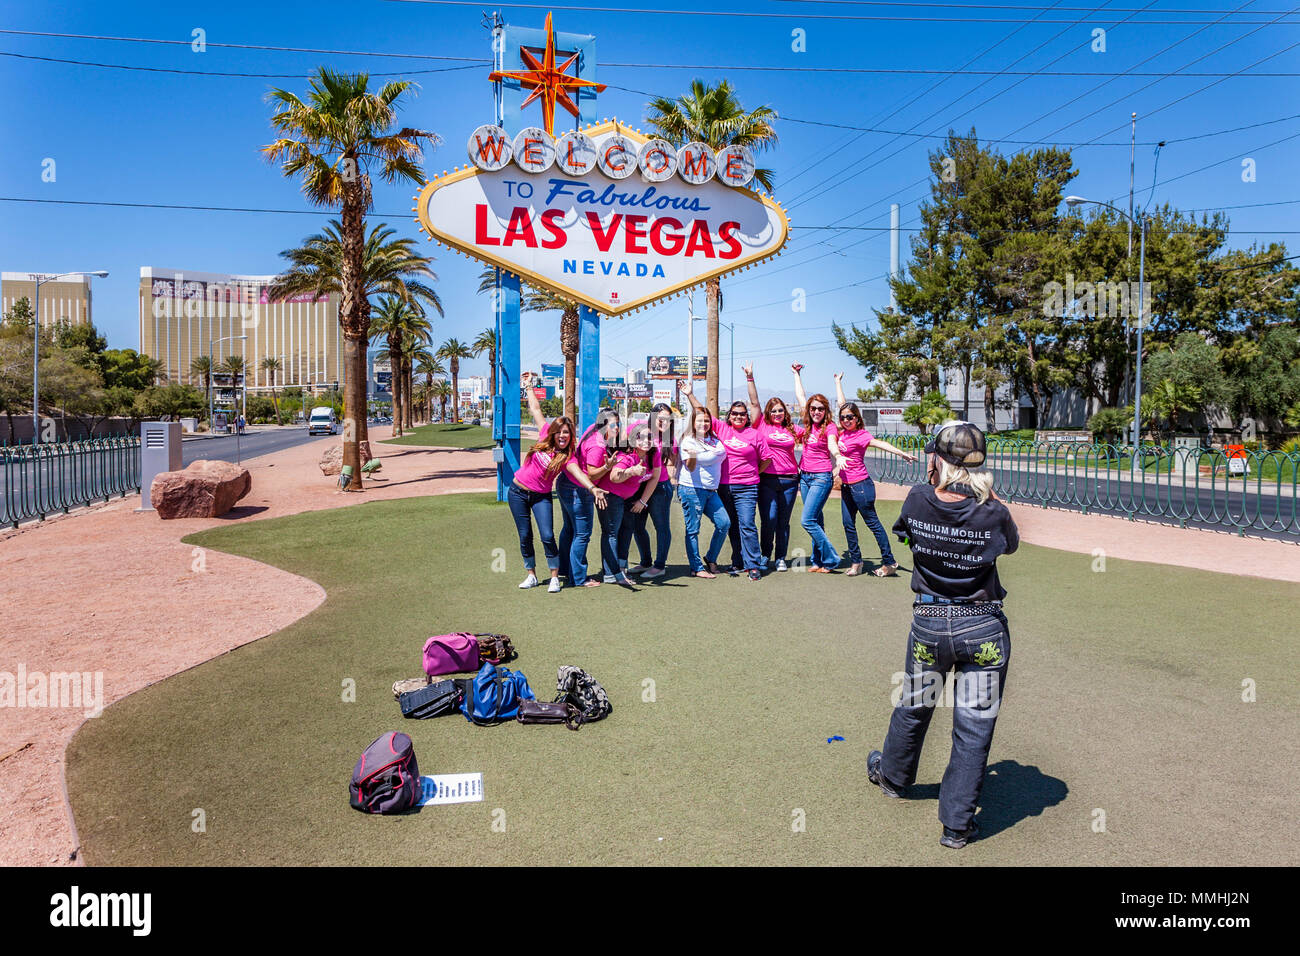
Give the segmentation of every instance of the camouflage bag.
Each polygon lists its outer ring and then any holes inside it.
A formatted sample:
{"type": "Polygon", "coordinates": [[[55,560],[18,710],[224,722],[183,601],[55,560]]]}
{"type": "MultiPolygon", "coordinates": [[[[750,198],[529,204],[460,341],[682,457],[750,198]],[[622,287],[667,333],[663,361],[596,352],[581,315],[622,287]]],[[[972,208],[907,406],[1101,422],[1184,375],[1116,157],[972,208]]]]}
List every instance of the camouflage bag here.
{"type": "Polygon", "coordinates": [[[432,677],[426,677],[398,680],[392,685],[392,689],[394,697],[399,700],[403,694],[421,689],[426,686],[432,683],[432,677]]]}
{"type": "Polygon", "coordinates": [[[572,704],[579,713],[575,719],[577,725],[601,719],[608,715],[612,710],[612,706],[604,689],[591,675],[581,668],[565,664],[558,669],[556,703],[565,702],[572,704]]]}

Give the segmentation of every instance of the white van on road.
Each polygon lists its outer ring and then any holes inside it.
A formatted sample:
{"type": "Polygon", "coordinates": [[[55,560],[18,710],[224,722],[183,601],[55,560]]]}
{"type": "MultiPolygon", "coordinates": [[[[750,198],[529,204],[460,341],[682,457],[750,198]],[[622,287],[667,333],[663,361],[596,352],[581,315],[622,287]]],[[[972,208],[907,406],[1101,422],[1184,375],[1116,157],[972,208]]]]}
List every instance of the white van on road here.
{"type": "Polygon", "coordinates": [[[309,437],[318,434],[334,435],[338,433],[338,422],[333,409],[327,406],[319,406],[312,409],[308,424],[309,437]]]}

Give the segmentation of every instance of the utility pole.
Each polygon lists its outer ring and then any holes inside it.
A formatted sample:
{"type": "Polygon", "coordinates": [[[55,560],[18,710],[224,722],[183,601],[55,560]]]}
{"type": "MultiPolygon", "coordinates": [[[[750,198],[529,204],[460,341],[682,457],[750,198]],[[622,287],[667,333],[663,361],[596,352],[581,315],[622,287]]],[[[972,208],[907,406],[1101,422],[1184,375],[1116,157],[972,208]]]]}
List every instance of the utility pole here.
{"type": "Polygon", "coordinates": [[[1137,112],[1132,112],[1131,117],[1131,144],[1130,167],[1130,184],[1128,230],[1128,240],[1127,255],[1131,260],[1132,248],[1132,233],[1134,218],[1134,188],[1135,166],[1135,141],[1137,112]]]}

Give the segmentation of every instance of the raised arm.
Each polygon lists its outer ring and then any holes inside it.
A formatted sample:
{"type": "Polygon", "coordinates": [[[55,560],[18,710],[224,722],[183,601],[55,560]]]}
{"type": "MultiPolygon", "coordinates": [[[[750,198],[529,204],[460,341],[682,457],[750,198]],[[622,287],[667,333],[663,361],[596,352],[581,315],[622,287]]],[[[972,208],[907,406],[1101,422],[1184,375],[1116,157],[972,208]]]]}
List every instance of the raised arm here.
{"type": "Polygon", "coordinates": [[[547,425],[535,393],[531,387],[525,389],[528,406],[534,422],[538,430],[539,435],[539,439],[545,436],[547,425]]]}
{"type": "Polygon", "coordinates": [[[757,423],[761,415],[761,404],[755,381],[753,374],[753,364],[741,365],[747,380],[748,395],[750,404],[750,418],[752,422],[757,423]]]}
{"type": "Polygon", "coordinates": [[[693,385],[692,381],[679,379],[677,385],[679,392],[687,397],[693,409],[698,410],[704,407],[693,394],[693,385]]]}
{"type": "Polygon", "coordinates": [[[837,402],[836,411],[838,415],[838,409],[847,403],[842,384],[843,372],[838,372],[834,374],[835,387],[837,402]]]}
{"type": "MultiPolygon", "coordinates": [[[[796,399],[801,415],[807,406],[807,399],[801,379],[801,374],[802,364],[792,364],[792,368],[794,377],[794,387],[796,399]]],[[[805,427],[810,427],[810,423],[805,422],[805,427]]]]}

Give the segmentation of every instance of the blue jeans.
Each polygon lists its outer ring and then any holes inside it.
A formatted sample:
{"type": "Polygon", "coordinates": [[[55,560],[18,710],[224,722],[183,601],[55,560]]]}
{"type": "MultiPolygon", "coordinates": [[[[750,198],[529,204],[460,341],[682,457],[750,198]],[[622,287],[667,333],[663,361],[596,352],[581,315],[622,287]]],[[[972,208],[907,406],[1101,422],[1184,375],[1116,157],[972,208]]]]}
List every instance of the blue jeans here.
{"type": "Polygon", "coordinates": [[[706,563],[715,563],[731,526],[731,522],[721,499],[716,490],[700,489],[683,483],[677,488],[682,507],[685,527],[687,556],[692,574],[705,570],[706,563]],[[707,515],[715,527],[705,558],[701,560],[698,540],[702,515],[707,515]]]}
{"type": "Polygon", "coordinates": [[[573,586],[582,586],[587,581],[587,550],[592,532],[593,523],[594,496],[562,473],[555,484],[563,517],[563,526],[558,540],[559,558],[559,570],[573,586]]]}
{"type": "Polygon", "coordinates": [[[761,520],[761,553],[765,559],[773,557],[783,560],[787,557],[790,533],[790,521],[794,504],[799,488],[799,478],[795,475],[772,475],[762,474],[759,480],[759,512],[761,520]]]}
{"type": "MultiPolygon", "coordinates": [[[[673,490],[670,481],[664,480],[657,485],[646,509],[634,515],[633,534],[638,548],[640,559],[639,563],[644,566],[651,565],[649,534],[647,530],[647,518],[651,521],[655,531],[656,543],[653,567],[661,570],[665,569],[671,543],[670,512],[673,490]]],[[[628,553],[626,549],[622,553],[624,558],[628,553]]]]}
{"type": "Polygon", "coordinates": [[[801,526],[812,538],[811,560],[815,567],[836,568],[842,559],[825,532],[823,510],[833,488],[833,476],[831,472],[800,472],[800,491],[803,501],[801,526]]]}
{"type": "Polygon", "coordinates": [[[758,485],[726,484],[719,487],[719,495],[731,521],[729,536],[732,552],[732,568],[748,570],[759,570],[761,559],[756,518],[758,503],[758,485]]]}
{"type": "Polygon", "coordinates": [[[603,571],[606,579],[610,579],[622,570],[618,556],[619,538],[622,530],[626,500],[611,492],[606,492],[606,508],[597,510],[601,533],[601,551],[603,571]]]}
{"type": "Polygon", "coordinates": [[[551,494],[527,490],[512,482],[507,497],[507,501],[518,530],[521,552],[526,570],[532,571],[535,567],[532,520],[536,519],[549,569],[554,570],[558,567],[558,554],[553,527],[553,504],[551,494]]]}
{"type": "Polygon", "coordinates": [[[895,563],[888,536],[875,510],[876,493],[873,480],[869,477],[858,482],[841,486],[842,519],[848,545],[848,560],[854,564],[861,562],[862,558],[856,528],[856,517],[860,512],[866,525],[872,532],[880,548],[882,565],[891,565],[895,563]]]}
{"type": "Polygon", "coordinates": [[[943,825],[959,831],[971,827],[983,785],[995,726],[1005,688],[1010,650],[1009,628],[1001,610],[969,617],[914,617],[909,635],[902,692],[893,710],[884,746],[881,773],[893,786],[910,786],[915,780],[923,742],[937,702],[945,700],[944,681],[948,671],[956,670],[952,698],[954,706],[951,755],[939,789],[939,818],[943,825]]]}

